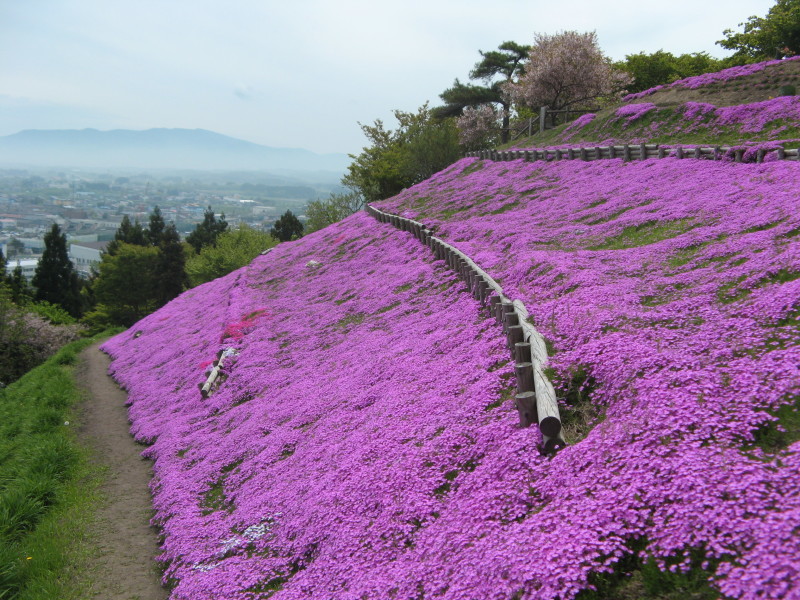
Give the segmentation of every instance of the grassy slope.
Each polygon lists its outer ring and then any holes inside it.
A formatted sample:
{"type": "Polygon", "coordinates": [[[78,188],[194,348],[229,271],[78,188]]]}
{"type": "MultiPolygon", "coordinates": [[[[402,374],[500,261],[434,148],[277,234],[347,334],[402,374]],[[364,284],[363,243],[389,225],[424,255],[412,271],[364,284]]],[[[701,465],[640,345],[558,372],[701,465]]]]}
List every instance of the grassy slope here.
{"type": "Polygon", "coordinates": [[[90,465],[87,452],[76,440],[74,410],[81,398],[73,376],[73,368],[78,352],[100,337],[71,343],[63,348],[52,358],[0,392],[0,598],[37,599],[35,600],[83,598],[84,585],[91,571],[90,561],[95,551],[88,536],[93,510],[99,500],[98,487],[102,476],[90,465]]]}

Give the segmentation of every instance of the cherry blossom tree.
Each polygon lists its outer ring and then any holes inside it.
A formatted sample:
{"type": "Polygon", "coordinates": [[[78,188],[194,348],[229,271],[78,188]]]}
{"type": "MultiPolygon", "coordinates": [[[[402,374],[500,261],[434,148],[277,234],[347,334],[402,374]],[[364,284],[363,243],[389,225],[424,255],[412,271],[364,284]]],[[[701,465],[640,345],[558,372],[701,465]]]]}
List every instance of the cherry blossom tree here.
{"type": "Polygon", "coordinates": [[[456,123],[459,133],[459,142],[464,146],[470,149],[475,149],[487,145],[491,145],[498,140],[501,131],[500,120],[505,113],[497,110],[490,104],[485,104],[476,108],[470,107],[465,107],[461,116],[456,119],[456,123]]]}
{"type": "Polygon", "coordinates": [[[535,108],[546,106],[553,110],[582,107],[598,99],[618,96],[632,80],[627,73],[614,69],[610,61],[599,49],[596,32],[566,31],[552,35],[535,33],[535,41],[529,52],[529,60],[517,82],[505,84],[505,89],[514,103],[535,108]]]}

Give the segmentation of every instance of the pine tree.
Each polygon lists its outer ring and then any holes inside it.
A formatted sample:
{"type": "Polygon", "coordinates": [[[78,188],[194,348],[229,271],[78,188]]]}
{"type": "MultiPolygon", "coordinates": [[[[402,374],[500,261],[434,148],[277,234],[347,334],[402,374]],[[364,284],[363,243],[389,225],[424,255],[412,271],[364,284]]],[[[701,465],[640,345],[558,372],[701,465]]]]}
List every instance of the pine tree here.
{"type": "Polygon", "coordinates": [[[294,214],[288,209],[275,223],[274,227],[270,229],[270,234],[281,242],[289,241],[295,238],[302,236],[304,226],[294,214]]]}
{"type": "Polygon", "coordinates": [[[78,277],[68,256],[66,235],[62,233],[58,225],[53,223],[52,229],[44,236],[45,249],[36,269],[33,280],[33,284],[36,289],[35,300],[40,301],[46,301],[61,306],[74,317],[80,317],[80,302],[78,277]]]}
{"type": "Polygon", "coordinates": [[[185,261],[184,249],[174,223],[171,222],[164,230],[161,236],[155,286],[159,305],[165,304],[177,296],[182,292],[187,281],[185,269],[185,261]]]}
{"type": "Polygon", "coordinates": [[[157,246],[161,244],[165,231],[166,226],[159,207],[155,206],[153,211],[149,217],[149,227],[145,234],[145,238],[150,245],[157,246]]]}
{"type": "Polygon", "coordinates": [[[194,249],[198,254],[202,248],[210,245],[215,246],[217,237],[227,229],[227,223],[223,212],[219,220],[216,219],[213,209],[209,205],[204,213],[204,220],[196,226],[195,230],[187,236],[186,240],[194,249]]]}
{"type": "Polygon", "coordinates": [[[124,243],[141,246],[148,245],[145,232],[138,220],[132,223],[128,215],[124,215],[119,227],[115,233],[115,238],[106,247],[106,253],[112,255],[116,254],[121,244],[124,243]]]}

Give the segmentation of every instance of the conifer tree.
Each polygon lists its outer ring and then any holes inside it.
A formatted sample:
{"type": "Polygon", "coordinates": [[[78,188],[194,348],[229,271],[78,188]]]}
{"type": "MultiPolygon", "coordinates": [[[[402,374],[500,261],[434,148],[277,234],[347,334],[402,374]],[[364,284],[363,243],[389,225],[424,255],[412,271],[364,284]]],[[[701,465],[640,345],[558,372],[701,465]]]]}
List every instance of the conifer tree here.
{"type": "Polygon", "coordinates": [[[149,217],[149,227],[145,234],[145,238],[150,245],[159,246],[165,233],[165,229],[166,225],[163,218],[159,207],[155,206],[153,211],[149,217]]]}
{"type": "Polygon", "coordinates": [[[170,222],[163,231],[159,248],[159,252],[155,286],[159,305],[165,304],[177,296],[182,292],[187,281],[185,269],[185,261],[184,249],[174,223],[170,222]]]}
{"type": "Polygon", "coordinates": [[[145,232],[138,220],[132,223],[128,215],[124,215],[119,227],[115,233],[115,238],[110,242],[106,248],[106,253],[112,255],[116,253],[122,243],[143,246],[147,245],[147,241],[145,236],[145,232]]]}
{"type": "Polygon", "coordinates": [[[212,208],[208,206],[204,213],[204,218],[202,222],[196,226],[195,230],[187,236],[186,240],[194,249],[198,254],[202,248],[209,245],[215,246],[217,237],[228,228],[224,213],[222,213],[218,221],[212,208]]]}
{"type": "Polygon", "coordinates": [[[274,227],[270,229],[270,234],[281,242],[289,241],[295,238],[302,236],[303,232],[303,225],[295,215],[288,209],[275,223],[274,227]]]}
{"type": "Polygon", "coordinates": [[[37,266],[32,283],[36,289],[35,300],[40,301],[45,301],[61,306],[74,317],[80,317],[80,301],[78,276],[68,256],[66,235],[62,233],[58,225],[53,223],[52,229],[44,236],[45,249],[37,266]]]}

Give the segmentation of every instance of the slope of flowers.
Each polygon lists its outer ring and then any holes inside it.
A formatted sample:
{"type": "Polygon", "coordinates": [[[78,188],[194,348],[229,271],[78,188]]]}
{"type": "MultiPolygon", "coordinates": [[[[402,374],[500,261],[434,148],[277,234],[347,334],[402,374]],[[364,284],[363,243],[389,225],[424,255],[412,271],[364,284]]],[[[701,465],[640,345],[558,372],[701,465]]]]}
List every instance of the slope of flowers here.
{"type": "MultiPolygon", "coordinates": [[[[730,598],[800,598],[800,448],[797,413],[800,394],[800,213],[800,164],[777,161],[758,165],[670,159],[625,163],[621,161],[493,162],[466,159],[377,207],[434,225],[436,234],[474,258],[511,296],[524,300],[538,329],[550,338],[558,352],[552,360],[563,390],[582,383],[592,402],[606,417],[585,439],[561,452],[548,467],[533,468],[528,484],[559,518],[551,523],[553,545],[529,545],[526,536],[506,538],[505,555],[527,554],[525,598],[552,598],[549,578],[584,564],[599,572],[627,556],[653,561],[668,572],[704,573],[713,587],[730,598]]],[[[559,597],[569,599],[582,584],[579,577],[563,583],[559,597]]],[[[538,527],[539,518],[526,518],[519,527],[538,527]]]]}
{"type": "Polygon", "coordinates": [[[552,544],[550,532],[570,514],[554,503],[545,483],[553,465],[537,454],[534,430],[520,430],[508,390],[513,371],[497,325],[479,315],[478,306],[452,274],[412,237],[361,213],[297,242],[282,244],[248,267],[189,291],[107,343],[114,377],[128,390],[133,431],[139,441],[151,444],[144,454],[154,459],[154,522],[162,528],[165,578],[173,584],[173,599],[333,598],[337,599],[437,597],[454,599],[505,598],[538,582],[546,596],[581,586],[591,569],[611,556],[615,543],[589,530],[567,543],[552,544]],[[224,362],[225,381],[203,401],[197,387],[218,351],[231,349],[235,355],[224,362]],[[573,566],[556,570],[541,561],[532,566],[527,549],[538,549],[540,559],[573,566]],[[585,561],[567,561],[579,549],[585,561]]]}
{"type": "Polygon", "coordinates": [[[714,83],[725,82],[740,78],[749,76],[764,70],[769,66],[781,64],[782,62],[800,59],[800,57],[791,57],[780,60],[771,60],[758,63],[736,66],[716,72],[703,74],[678,80],[670,84],[661,85],[633,94],[629,94],[623,98],[623,101],[629,101],[643,98],[663,89],[672,88],[676,88],[697,89],[714,83]]]}
{"type": "Polygon", "coordinates": [[[785,96],[759,102],[721,107],[709,103],[686,102],[676,107],[658,107],[651,103],[638,103],[622,105],[612,114],[602,119],[590,113],[571,124],[558,135],[557,140],[563,142],[579,139],[588,140],[602,140],[602,144],[615,143],[616,138],[625,139],[627,143],[635,143],[672,140],[684,142],[696,139],[706,142],[713,139],[725,139],[727,143],[758,139],[779,140],[784,144],[798,140],[786,140],[788,136],[800,134],[800,96],[785,96]]]}

